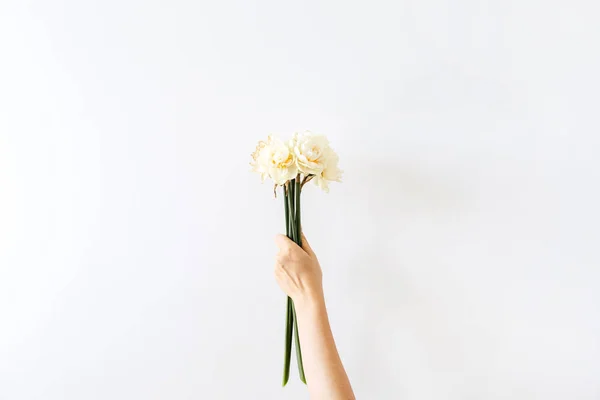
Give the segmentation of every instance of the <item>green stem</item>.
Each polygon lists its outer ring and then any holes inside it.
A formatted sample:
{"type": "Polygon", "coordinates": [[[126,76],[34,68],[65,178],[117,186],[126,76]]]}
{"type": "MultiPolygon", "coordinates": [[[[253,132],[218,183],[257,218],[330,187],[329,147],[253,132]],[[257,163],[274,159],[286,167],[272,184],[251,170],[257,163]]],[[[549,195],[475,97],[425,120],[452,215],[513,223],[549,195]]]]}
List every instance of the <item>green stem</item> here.
{"type": "Polygon", "coordinates": [[[292,301],[292,310],[294,321],[296,322],[293,327],[294,331],[294,337],[296,353],[298,369],[300,380],[306,385],[306,380],[303,365],[302,354],[299,335],[297,320],[295,309],[292,301]]]}
{"type": "MultiPolygon", "coordinates": [[[[295,231],[294,232],[295,236],[294,241],[300,246],[302,245],[301,226],[301,207],[300,205],[301,189],[300,175],[299,174],[295,181],[294,196],[295,196],[294,218],[295,223],[294,226],[295,231]]],[[[294,334],[296,354],[299,375],[302,382],[306,384],[306,380],[303,366],[303,362],[298,327],[298,322],[296,316],[295,308],[292,302],[292,310],[295,323],[293,327],[294,329],[294,334]]]]}
{"type": "Polygon", "coordinates": [[[285,216],[286,230],[286,234],[289,238],[290,232],[290,212],[289,201],[288,203],[289,191],[288,184],[287,184],[283,186],[284,194],[284,200],[285,216]]]}
{"type": "Polygon", "coordinates": [[[295,242],[300,246],[302,246],[301,225],[301,208],[300,206],[301,188],[300,178],[298,174],[298,178],[295,181],[295,192],[294,190],[295,198],[295,220],[296,238],[295,242]]]}
{"type": "Polygon", "coordinates": [[[290,231],[287,236],[292,240],[297,243],[296,236],[296,226],[295,195],[295,190],[296,186],[295,184],[295,180],[291,180],[289,183],[288,202],[288,209],[289,217],[290,231]]]}
{"type": "Polygon", "coordinates": [[[286,329],[285,342],[284,367],[282,387],[286,385],[289,379],[291,359],[292,336],[294,324],[294,312],[293,303],[290,297],[287,297],[286,314],[286,329]]]}
{"type": "MultiPolygon", "coordinates": [[[[301,192],[301,188],[300,175],[295,179],[290,181],[284,188],[284,202],[286,217],[286,233],[288,237],[296,243],[301,246],[300,198],[301,192]]],[[[302,355],[295,308],[292,299],[288,297],[287,301],[286,324],[286,341],[284,367],[283,387],[289,381],[289,376],[291,353],[291,349],[292,335],[294,338],[297,362],[300,379],[305,384],[306,380],[303,367],[302,355]]]]}
{"type": "MultiPolygon", "coordinates": [[[[285,345],[283,379],[282,386],[285,386],[289,380],[291,357],[292,338],[294,322],[294,313],[293,304],[291,298],[287,296],[286,313],[285,345]]],[[[290,235],[290,226],[289,203],[288,203],[290,195],[285,185],[284,188],[284,202],[286,225],[286,233],[289,238],[290,235]]]]}

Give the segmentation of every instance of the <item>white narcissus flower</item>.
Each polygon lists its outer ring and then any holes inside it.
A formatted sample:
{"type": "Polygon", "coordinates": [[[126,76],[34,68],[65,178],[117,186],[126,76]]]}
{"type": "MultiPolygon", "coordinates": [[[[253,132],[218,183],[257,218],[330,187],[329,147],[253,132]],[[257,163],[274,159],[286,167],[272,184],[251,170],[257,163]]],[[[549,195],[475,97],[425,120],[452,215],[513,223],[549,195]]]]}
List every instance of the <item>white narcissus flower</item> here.
{"type": "Polygon", "coordinates": [[[329,192],[329,188],[328,183],[332,181],[341,182],[343,171],[338,167],[339,158],[335,151],[328,146],[324,151],[325,164],[322,172],[314,177],[315,184],[319,187],[326,192],[329,192]]]}
{"type": "Polygon", "coordinates": [[[259,173],[263,181],[268,177],[272,179],[276,185],[283,185],[288,181],[295,178],[298,172],[295,160],[294,154],[286,144],[279,139],[273,136],[269,136],[266,142],[261,141],[252,155],[253,160],[251,164],[253,171],[259,173]]]}
{"type": "Polygon", "coordinates": [[[313,175],[317,176],[321,174],[325,167],[327,154],[327,150],[329,147],[329,143],[327,139],[324,135],[317,135],[307,131],[306,133],[300,134],[296,133],[290,143],[290,147],[292,148],[295,155],[298,168],[300,172],[306,175],[313,175]]]}
{"type": "Polygon", "coordinates": [[[261,180],[264,181],[268,176],[267,163],[264,162],[266,151],[263,155],[263,149],[264,151],[268,143],[263,141],[259,141],[255,150],[251,155],[252,159],[250,163],[251,167],[252,167],[252,171],[257,173],[261,176],[261,180]]]}

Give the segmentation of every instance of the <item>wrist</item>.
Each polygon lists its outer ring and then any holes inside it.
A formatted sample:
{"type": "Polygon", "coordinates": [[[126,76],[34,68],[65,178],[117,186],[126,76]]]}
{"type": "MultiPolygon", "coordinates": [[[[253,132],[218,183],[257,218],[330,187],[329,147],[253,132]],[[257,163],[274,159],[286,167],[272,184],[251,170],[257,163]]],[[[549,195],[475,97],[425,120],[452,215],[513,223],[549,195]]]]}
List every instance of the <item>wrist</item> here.
{"type": "Polygon", "coordinates": [[[322,290],[315,290],[313,291],[309,290],[297,296],[293,299],[295,307],[297,313],[301,313],[303,314],[308,312],[317,311],[325,307],[325,302],[323,292],[322,290]]]}

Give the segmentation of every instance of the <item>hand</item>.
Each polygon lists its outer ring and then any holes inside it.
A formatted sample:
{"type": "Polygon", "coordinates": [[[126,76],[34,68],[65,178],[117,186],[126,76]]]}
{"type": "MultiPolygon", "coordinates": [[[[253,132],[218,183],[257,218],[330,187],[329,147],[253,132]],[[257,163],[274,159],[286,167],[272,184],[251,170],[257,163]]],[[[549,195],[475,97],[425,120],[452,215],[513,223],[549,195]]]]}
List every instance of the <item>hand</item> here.
{"type": "Polygon", "coordinates": [[[275,270],[275,277],[282,290],[293,300],[297,318],[296,324],[301,340],[304,365],[310,398],[316,400],[355,399],[350,383],[338,353],[330,326],[322,288],[322,271],[316,256],[304,236],[302,236],[302,248],[284,235],[277,235],[275,241],[280,250],[276,257],[275,270]]]}
{"type": "Polygon", "coordinates": [[[319,299],[323,297],[322,280],[322,270],[315,254],[312,250],[306,238],[302,234],[302,248],[284,235],[276,235],[275,242],[279,248],[279,252],[276,257],[275,270],[275,275],[277,282],[282,290],[296,303],[302,303],[308,300],[319,299]]]}

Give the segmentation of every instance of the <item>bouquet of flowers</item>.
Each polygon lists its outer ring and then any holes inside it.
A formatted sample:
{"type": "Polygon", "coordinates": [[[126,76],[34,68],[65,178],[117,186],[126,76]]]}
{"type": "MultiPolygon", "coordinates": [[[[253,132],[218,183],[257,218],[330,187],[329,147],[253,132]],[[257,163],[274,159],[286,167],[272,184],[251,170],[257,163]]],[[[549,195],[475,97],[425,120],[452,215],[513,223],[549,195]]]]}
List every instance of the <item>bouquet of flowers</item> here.
{"type": "MultiPolygon", "coordinates": [[[[328,185],[332,181],[341,182],[342,171],[338,167],[339,158],[330,146],[328,139],[324,136],[306,132],[302,134],[296,133],[291,140],[285,142],[274,136],[269,136],[266,141],[260,141],[252,155],[252,170],[260,174],[263,181],[268,178],[274,182],[274,192],[276,197],[278,187],[282,187],[285,213],[286,231],[287,236],[301,247],[301,210],[300,206],[301,192],[305,184],[312,180],[318,186],[326,192],[330,191],[328,185]]],[[[283,377],[283,387],[287,384],[289,377],[292,341],[292,337],[294,338],[299,375],[302,382],[306,383],[303,367],[301,348],[294,305],[292,299],[288,297],[286,311],[285,350],[283,377]]]]}

